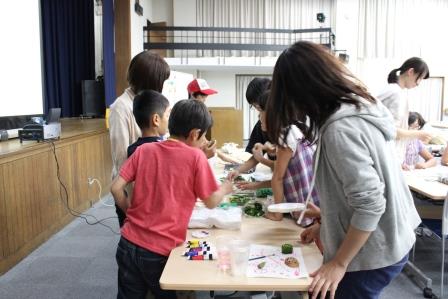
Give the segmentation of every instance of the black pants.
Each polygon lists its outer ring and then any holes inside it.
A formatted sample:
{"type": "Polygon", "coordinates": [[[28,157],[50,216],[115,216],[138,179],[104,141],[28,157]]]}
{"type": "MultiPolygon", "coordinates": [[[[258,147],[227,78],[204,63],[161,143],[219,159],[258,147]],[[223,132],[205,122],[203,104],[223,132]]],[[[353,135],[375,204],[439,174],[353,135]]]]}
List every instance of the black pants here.
{"type": "Polygon", "coordinates": [[[126,215],[120,207],[116,204],[115,203],[116,213],[117,214],[120,228],[124,225],[124,221],[126,217],[126,215]]]}
{"type": "Polygon", "coordinates": [[[408,259],[408,254],[402,260],[395,264],[382,268],[371,270],[363,271],[347,272],[341,281],[336,291],[336,299],[356,299],[360,298],[367,299],[375,299],[379,298],[381,292],[402,270],[408,259]]]}
{"type": "Polygon", "coordinates": [[[155,298],[167,299],[176,298],[176,292],[163,290],[160,288],[159,281],[164,268],[167,261],[168,257],[157,254],[142,248],[132,243],[121,237],[117,248],[116,257],[118,268],[118,299],[131,298],[145,298],[148,291],[151,291],[155,298]]]}

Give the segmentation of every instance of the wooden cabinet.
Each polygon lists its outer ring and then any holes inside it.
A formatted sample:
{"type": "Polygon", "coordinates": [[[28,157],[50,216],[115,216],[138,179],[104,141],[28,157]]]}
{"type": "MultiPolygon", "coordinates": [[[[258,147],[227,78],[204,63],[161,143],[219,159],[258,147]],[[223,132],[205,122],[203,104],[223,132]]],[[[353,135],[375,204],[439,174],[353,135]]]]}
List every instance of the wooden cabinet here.
{"type": "Polygon", "coordinates": [[[207,139],[210,140],[216,139],[218,143],[217,144],[217,148],[221,147],[224,143],[231,142],[236,143],[240,146],[244,145],[243,144],[243,111],[232,108],[222,107],[210,107],[209,110],[213,118],[214,123],[211,129],[207,133],[207,139]]]}

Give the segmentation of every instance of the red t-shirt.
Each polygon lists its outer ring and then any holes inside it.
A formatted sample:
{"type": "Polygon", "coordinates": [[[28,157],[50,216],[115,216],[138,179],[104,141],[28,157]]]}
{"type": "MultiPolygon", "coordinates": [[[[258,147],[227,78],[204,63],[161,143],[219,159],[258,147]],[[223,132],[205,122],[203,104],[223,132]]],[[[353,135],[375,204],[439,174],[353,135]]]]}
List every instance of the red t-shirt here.
{"type": "Polygon", "coordinates": [[[121,231],[123,237],[135,244],[150,251],[163,255],[168,256],[171,250],[185,241],[189,221],[197,198],[203,199],[208,197],[219,188],[214,175],[203,152],[178,141],[167,140],[163,142],[142,144],[135,152],[123,165],[120,171],[120,176],[127,182],[135,181],[132,200],[130,206],[127,210],[125,223],[121,231]]]}

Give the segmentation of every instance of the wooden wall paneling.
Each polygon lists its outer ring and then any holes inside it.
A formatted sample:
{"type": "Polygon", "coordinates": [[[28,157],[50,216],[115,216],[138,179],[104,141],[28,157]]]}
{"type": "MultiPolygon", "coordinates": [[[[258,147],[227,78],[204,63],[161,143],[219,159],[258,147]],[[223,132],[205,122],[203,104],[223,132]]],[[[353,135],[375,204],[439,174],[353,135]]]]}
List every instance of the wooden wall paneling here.
{"type": "MultiPolygon", "coordinates": [[[[79,213],[78,208],[79,204],[78,199],[76,195],[75,184],[75,175],[73,166],[74,156],[73,145],[72,145],[58,147],[56,153],[57,151],[60,167],[61,177],[62,181],[67,188],[68,198],[68,204],[69,208],[79,213]]],[[[62,217],[69,213],[68,209],[62,206],[61,213],[62,217]]]]}
{"type": "MultiPolygon", "coordinates": [[[[42,194],[45,187],[43,186],[41,177],[37,175],[32,176],[33,180],[33,184],[32,185],[34,193],[34,199],[31,204],[32,217],[34,220],[34,235],[37,235],[41,233],[43,229],[42,220],[41,203],[43,200],[42,194]]],[[[31,158],[32,160],[31,165],[32,169],[40,169],[40,163],[42,154],[32,155],[31,158]]]]}
{"type": "MultiPolygon", "coordinates": [[[[93,152],[95,152],[100,148],[95,146],[89,147],[89,142],[85,141],[77,145],[78,157],[81,162],[77,165],[80,166],[78,170],[78,176],[79,176],[77,181],[79,190],[79,195],[83,202],[86,200],[90,201],[89,191],[88,178],[92,177],[88,170],[90,162],[88,156],[93,152]]],[[[89,139],[95,140],[98,138],[90,138],[89,139]]]]}
{"type": "Polygon", "coordinates": [[[217,140],[217,148],[221,147],[224,143],[233,142],[239,144],[239,146],[243,146],[243,115],[242,110],[237,110],[232,108],[220,107],[210,107],[209,110],[212,116],[213,120],[213,125],[207,133],[207,138],[217,140]]]}
{"type": "Polygon", "coordinates": [[[22,159],[14,162],[14,166],[13,170],[14,174],[13,176],[14,180],[14,184],[16,187],[16,197],[18,200],[18,207],[20,211],[21,216],[20,223],[21,223],[22,237],[19,244],[20,248],[25,243],[29,235],[29,226],[28,221],[29,217],[28,215],[29,209],[27,203],[26,186],[25,182],[26,178],[24,171],[24,164],[27,159],[22,159]]]}
{"type": "MultiPolygon", "coordinates": [[[[96,152],[89,151],[87,156],[86,157],[87,161],[88,161],[87,165],[87,169],[86,169],[89,177],[99,180],[100,184],[103,186],[104,182],[102,182],[102,178],[98,175],[96,168],[98,164],[98,152],[100,151],[94,151],[96,152]]],[[[88,199],[92,202],[96,202],[98,199],[98,183],[93,181],[93,185],[89,185],[88,192],[88,199]]],[[[101,148],[101,146],[98,141],[98,139],[94,139],[96,140],[89,140],[90,145],[96,148],[101,148]]]]}
{"type": "Polygon", "coordinates": [[[115,26],[114,24],[115,38],[115,57],[116,79],[116,94],[117,96],[121,95],[127,86],[126,74],[129,63],[131,59],[131,19],[130,0],[120,0],[118,1],[114,1],[114,18],[115,26]]]}
{"type": "Polygon", "coordinates": [[[3,170],[3,166],[1,164],[0,167],[0,261],[8,256],[10,251],[9,250],[8,244],[9,244],[8,238],[7,219],[8,221],[7,216],[6,212],[7,212],[5,203],[7,199],[6,199],[4,186],[3,179],[5,178],[5,174],[3,170]]]}
{"type": "Polygon", "coordinates": [[[67,179],[66,175],[64,175],[63,171],[70,171],[67,167],[63,156],[60,149],[56,145],[56,156],[59,164],[60,170],[60,179],[67,189],[68,199],[63,188],[60,184],[57,177],[57,166],[52,149],[45,153],[47,154],[46,160],[49,164],[48,173],[48,182],[50,185],[47,195],[45,202],[47,203],[44,207],[44,215],[46,215],[46,227],[50,226],[67,213],[67,207],[66,209],[67,200],[70,206],[70,185],[67,179]]]}
{"type": "Polygon", "coordinates": [[[14,185],[13,178],[14,174],[12,168],[12,163],[8,163],[4,165],[5,174],[4,181],[5,194],[8,199],[6,202],[7,217],[8,221],[7,228],[10,233],[9,235],[9,248],[10,252],[14,252],[18,250],[19,246],[19,241],[21,238],[21,233],[22,231],[19,222],[21,218],[17,204],[18,204],[19,200],[17,200],[16,189],[14,185]]]}
{"type": "Polygon", "coordinates": [[[22,197],[22,207],[24,216],[23,220],[24,226],[24,243],[31,239],[32,236],[33,226],[31,214],[31,206],[33,190],[32,187],[32,177],[30,173],[36,174],[30,166],[31,160],[28,156],[28,158],[24,159],[17,165],[17,169],[19,174],[18,177],[23,178],[17,182],[20,187],[20,193],[22,197]]]}
{"type": "Polygon", "coordinates": [[[108,183],[104,185],[107,186],[106,191],[104,187],[102,191],[108,193],[111,181],[112,166],[111,147],[110,143],[110,139],[108,135],[103,135],[101,144],[103,145],[102,156],[102,160],[107,167],[102,167],[101,171],[102,171],[103,178],[104,182],[108,183]]]}

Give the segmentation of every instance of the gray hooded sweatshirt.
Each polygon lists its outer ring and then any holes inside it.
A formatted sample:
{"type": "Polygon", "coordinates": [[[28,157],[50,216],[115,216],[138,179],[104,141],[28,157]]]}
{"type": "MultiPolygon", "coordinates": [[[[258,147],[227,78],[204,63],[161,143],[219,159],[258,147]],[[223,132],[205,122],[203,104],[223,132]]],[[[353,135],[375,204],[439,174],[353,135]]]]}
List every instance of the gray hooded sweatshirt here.
{"type": "Polygon", "coordinates": [[[387,108],[382,103],[372,104],[362,99],[361,109],[357,110],[354,105],[343,104],[339,110],[328,119],[319,132],[320,155],[316,157],[316,185],[321,201],[322,223],[320,233],[324,248],[324,263],[333,259],[345,236],[350,225],[360,230],[372,232],[366,243],[348,266],[348,271],[370,270],[392,265],[400,261],[411,249],[415,241],[414,230],[421,221],[414,205],[413,200],[398,163],[396,161],[394,141],[396,133],[393,117],[387,108]]]}

